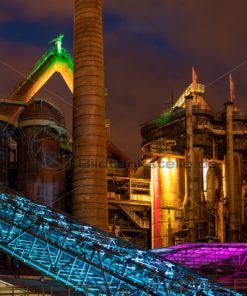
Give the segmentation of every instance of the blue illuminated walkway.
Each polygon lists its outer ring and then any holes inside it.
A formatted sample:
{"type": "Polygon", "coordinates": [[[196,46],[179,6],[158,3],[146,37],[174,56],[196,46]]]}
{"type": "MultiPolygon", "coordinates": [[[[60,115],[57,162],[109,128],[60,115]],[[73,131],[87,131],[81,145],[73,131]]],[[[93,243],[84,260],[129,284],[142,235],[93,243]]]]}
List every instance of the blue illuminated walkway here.
{"type": "Polygon", "coordinates": [[[35,203],[26,198],[14,195],[0,194],[0,249],[28,265],[74,289],[86,295],[110,295],[114,296],[131,295],[135,296],[150,295],[225,295],[241,295],[216,285],[209,283],[208,280],[194,273],[179,265],[167,261],[148,251],[141,250],[104,232],[87,225],[78,224],[75,220],[50,208],[35,203]]]}

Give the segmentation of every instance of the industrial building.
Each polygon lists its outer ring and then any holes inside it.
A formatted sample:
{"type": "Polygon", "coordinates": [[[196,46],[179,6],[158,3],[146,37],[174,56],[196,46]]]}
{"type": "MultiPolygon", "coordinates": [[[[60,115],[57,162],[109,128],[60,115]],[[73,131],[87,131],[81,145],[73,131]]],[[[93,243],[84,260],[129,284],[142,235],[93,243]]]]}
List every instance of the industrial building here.
{"type": "MultiPolygon", "coordinates": [[[[179,251],[187,248],[181,243],[210,242],[240,242],[245,240],[245,161],[244,130],[246,118],[236,107],[233,100],[226,103],[224,112],[218,114],[208,105],[204,96],[204,86],[196,83],[197,91],[193,92],[193,84],[191,84],[172,107],[165,111],[159,118],[144,124],[141,131],[143,139],[142,152],[142,161],[136,165],[111,141],[109,120],[105,122],[107,142],[107,186],[108,231],[118,237],[145,248],[159,248],[170,247],[157,251],[170,260],[202,271],[205,277],[205,266],[195,266],[188,260],[181,262],[180,257],[175,255],[171,245],[181,246],[179,251]],[[233,206],[237,209],[234,219],[235,232],[233,238],[230,229],[230,204],[227,182],[227,167],[227,157],[233,157],[235,184],[233,189],[235,198],[233,206]],[[230,123],[231,133],[225,132],[230,123]],[[227,149],[229,140],[232,150],[227,149]]],[[[62,46],[61,39],[57,38],[50,49],[41,57],[33,68],[15,88],[1,102],[1,191],[20,192],[34,201],[74,215],[71,192],[73,171],[72,164],[74,160],[72,134],[66,129],[64,113],[48,99],[35,95],[39,90],[55,72],[59,72],[70,89],[72,89],[73,77],[73,60],[68,52],[62,46]]],[[[83,159],[80,163],[82,168],[97,168],[99,164],[95,160],[87,161],[83,159]]],[[[226,286],[236,288],[239,280],[236,275],[233,281],[228,281],[226,286]]],[[[7,257],[4,261],[10,272],[13,268],[7,257]]],[[[241,291],[246,289],[241,274],[241,291]]],[[[245,244],[241,249],[241,255],[245,254],[245,244]]],[[[217,281],[222,282],[222,277],[217,276],[217,281]]],[[[64,290],[59,286],[54,290],[64,290]]]]}
{"type": "MultiPolygon", "coordinates": [[[[0,111],[1,125],[1,187],[11,188],[28,196],[34,200],[74,215],[72,204],[72,197],[70,193],[72,186],[72,163],[74,156],[72,152],[72,136],[65,126],[65,119],[61,110],[47,99],[35,95],[51,76],[56,72],[60,73],[71,91],[73,82],[73,61],[69,53],[61,47],[58,51],[58,45],[56,40],[55,46],[49,49],[38,61],[34,67],[27,75],[11,92],[8,96],[1,101],[0,111]]],[[[108,133],[107,147],[108,155],[106,166],[107,170],[108,189],[109,231],[119,236],[124,237],[140,246],[147,247],[150,228],[150,210],[151,204],[149,179],[134,178],[134,164],[111,140],[108,133]]],[[[81,158],[80,163],[81,168],[86,167],[97,168],[98,164],[93,158],[89,163],[81,158]]],[[[106,121],[106,128],[109,128],[109,121],[106,121]]]]}
{"type": "Polygon", "coordinates": [[[75,0],[74,61],[62,44],[63,34],[54,39],[54,44],[37,62],[27,75],[0,102],[0,233],[1,265],[4,295],[10,291],[11,295],[30,295],[40,293],[46,295],[241,295],[227,288],[246,291],[245,285],[238,285],[239,276],[245,281],[247,247],[243,244],[230,244],[245,241],[246,208],[246,154],[245,139],[247,119],[235,105],[234,81],[230,80],[230,97],[221,113],[216,113],[206,100],[204,86],[197,83],[197,75],[193,69],[192,83],[175,103],[158,118],[142,125],[141,133],[143,137],[141,163],[134,164],[124,152],[111,141],[109,120],[105,118],[105,97],[102,22],[102,1],[75,0]],[[73,96],[73,133],[66,128],[64,114],[50,99],[39,96],[39,91],[55,72],[60,73],[73,96]],[[208,265],[213,263],[219,269],[215,271],[216,281],[226,284],[226,289],[214,282],[214,278],[207,279],[207,272],[212,272],[208,265]],[[198,261],[190,254],[203,252],[210,259],[198,261]],[[232,278],[225,282],[225,270],[225,266],[231,267],[232,278]],[[222,248],[228,252],[228,256],[218,255],[222,248]],[[237,258],[240,265],[229,264],[237,258]],[[153,252],[140,248],[157,248],[153,252]],[[26,290],[14,288],[17,286],[25,287],[26,290]],[[228,241],[229,245],[218,244],[228,241]]]}
{"type": "MultiPolygon", "coordinates": [[[[185,242],[238,242],[245,241],[246,209],[246,140],[245,140],[247,116],[234,105],[234,92],[221,113],[217,112],[207,103],[203,85],[196,82],[196,92],[191,84],[174,104],[156,119],[142,125],[141,133],[143,138],[142,151],[142,162],[136,165],[111,141],[109,130],[109,121],[106,121],[108,158],[106,163],[108,188],[109,230],[144,247],[152,246],[157,248],[185,242]]],[[[34,200],[73,214],[72,197],[68,192],[71,190],[72,162],[74,158],[72,151],[72,136],[65,126],[65,119],[60,109],[46,98],[35,95],[51,76],[56,72],[60,72],[71,92],[73,88],[73,61],[69,53],[62,47],[61,39],[57,38],[54,44],[38,61],[34,67],[14,89],[1,102],[0,110],[1,128],[1,186],[11,188],[29,196],[34,200]]],[[[98,164],[93,158],[88,162],[81,158],[80,167],[97,168],[98,164]]]]}
{"type": "Polygon", "coordinates": [[[172,107],[162,113],[160,117],[144,124],[141,131],[143,139],[143,158],[144,166],[149,166],[151,171],[153,246],[157,248],[187,242],[246,242],[246,128],[247,118],[245,114],[239,110],[234,101],[235,97],[234,85],[231,76],[230,81],[231,94],[225,104],[222,112],[217,112],[206,102],[204,85],[200,84],[195,80],[197,76],[193,70],[194,80],[172,107]]]}

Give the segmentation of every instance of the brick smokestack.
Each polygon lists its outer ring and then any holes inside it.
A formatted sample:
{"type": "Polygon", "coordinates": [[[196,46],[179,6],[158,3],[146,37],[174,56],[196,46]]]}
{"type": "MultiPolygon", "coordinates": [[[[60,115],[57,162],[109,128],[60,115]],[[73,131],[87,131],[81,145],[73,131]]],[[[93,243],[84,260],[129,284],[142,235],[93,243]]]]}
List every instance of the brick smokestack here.
{"type": "Polygon", "coordinates": [[[75,0],[74,15],[74,55],[75,65],[74,74],[73,129],[74,149],[75,157],[73,163],[73,200],[72,207],[74,216],[81,221],[101,228],[107,230],[108,226],[107,180],[106,167],[106,138],[105,115],[104,74],[103,40],[102,19],[102,0],[75,0]]]}

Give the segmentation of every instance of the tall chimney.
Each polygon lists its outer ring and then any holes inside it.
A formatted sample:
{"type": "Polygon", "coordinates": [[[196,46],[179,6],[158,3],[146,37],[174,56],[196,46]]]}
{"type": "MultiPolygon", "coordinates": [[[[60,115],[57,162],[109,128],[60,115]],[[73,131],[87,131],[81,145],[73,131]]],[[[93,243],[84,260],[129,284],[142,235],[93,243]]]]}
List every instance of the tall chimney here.
{"type": "Polygon", "coordinates": [[[78,220],[101,228],[107,230],[108,224],[108,206],[107,201],[106,146],[105,109],[104,84],[104,66],[103,47],[102,12],[102,0],[75,0],[74,15],[74,58],[75,62],[74,77],[73,122],[73,129],[74,151],[75,155],[73,163],[73,195],[72,210],[73,214],[78,220]]]}

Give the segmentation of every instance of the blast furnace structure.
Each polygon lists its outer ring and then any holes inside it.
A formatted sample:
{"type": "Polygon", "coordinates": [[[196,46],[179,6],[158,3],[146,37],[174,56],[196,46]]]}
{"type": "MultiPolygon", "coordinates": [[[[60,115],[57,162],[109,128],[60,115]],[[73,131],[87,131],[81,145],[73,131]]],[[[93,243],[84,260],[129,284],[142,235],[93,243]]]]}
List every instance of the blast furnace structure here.
{"type": "Polygon", "coordinates": [[[216,112],[208,103],[205,98],[205,87],[195,81],[188,87],[172,107],[167,110],[156,119],[143,124],[141,131],[143,139],[143,165],[150,168],[151,176],[152,200],[152,237],[153,247],[161,247],[186,242],[240,242],[246,240],[246,192],[247,170],[246,162],[247,158],[247,117],[235,104],[234,84],[230,76],[231,97],[226,101],[223,112],[216,112]]]}

